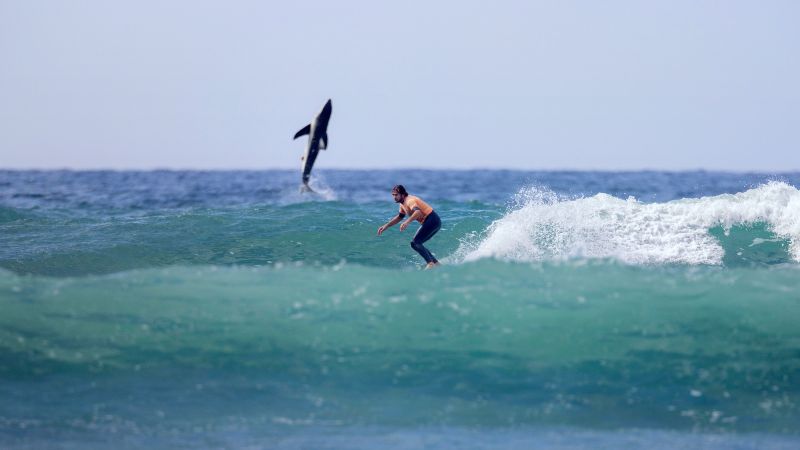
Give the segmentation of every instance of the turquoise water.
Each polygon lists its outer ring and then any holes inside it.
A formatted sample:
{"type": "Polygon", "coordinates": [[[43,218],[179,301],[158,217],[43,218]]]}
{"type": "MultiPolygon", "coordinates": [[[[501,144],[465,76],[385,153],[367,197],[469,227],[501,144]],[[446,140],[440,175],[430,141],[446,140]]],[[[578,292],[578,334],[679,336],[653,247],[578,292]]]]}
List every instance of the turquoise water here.
{"type": "Polygon", "coordinates": [[[0,398],[0,442],[4,447],[35,448],[107,447],[404,448],[797,448],[800,417],[800,276],[796,240],[800,234],[800,196],[793,175],[602,173],[433,172],[404,183],[439,210],[445,226],[428,245],[445,264],[435,271],[421,271],[422,261],[408,245],[413,230],[392,229],[379,239],[374,232],[396,209],[387,193],[397,173],[329,172],[317,180],[318,195],[300,196],[293,173],[101,172],[0,172],[0,398]],[[442,187],[413,189],[435,174],[442,187]]]}

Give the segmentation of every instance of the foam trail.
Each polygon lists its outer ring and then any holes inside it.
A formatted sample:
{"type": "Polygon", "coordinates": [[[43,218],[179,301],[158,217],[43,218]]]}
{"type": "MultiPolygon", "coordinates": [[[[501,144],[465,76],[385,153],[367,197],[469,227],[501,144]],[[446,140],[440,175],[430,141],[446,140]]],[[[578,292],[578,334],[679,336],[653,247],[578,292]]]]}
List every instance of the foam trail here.
{"type": "Polygon", "coordinates": [[[338,200],[337,193],[327,183],[323,175],[316,175],[311,179],[309,184],[312,189],[314,194],[321,200],[326,201],[334,201],[338,200]]]}
{"type": "Polygon", "coordinates": [[[285,205],[315,201],[334,201],[338,200],[338,196],[335,190],[328,185],[324,177],[320,175],[316,175],[309,181],[309,187],[313,190],[309,192],[301,192],[296,186],[284,192],[279,203],[285,205]]]}
{"type": "Polygon", "coordinates": [[[740,193],[646,204],[631,197],[624,200],[602,193],[587,198],[564,199],[547,190],[536,188],[523,189],[517,196],[517,206],[502,218],[492,223],[477,240],[462,243],[454,259],[466,261],[491,258],[514,261],[531,261],[567,258],[613,258],[630,264],[721,264],[725,251],[708,230],[719,225],[728,231],[734,226],[746,226],[762,223],[778,237],[789,241],[789,253],[793,260],[800,261],[800,190],[788,184],[774,181],[740,193]]]}

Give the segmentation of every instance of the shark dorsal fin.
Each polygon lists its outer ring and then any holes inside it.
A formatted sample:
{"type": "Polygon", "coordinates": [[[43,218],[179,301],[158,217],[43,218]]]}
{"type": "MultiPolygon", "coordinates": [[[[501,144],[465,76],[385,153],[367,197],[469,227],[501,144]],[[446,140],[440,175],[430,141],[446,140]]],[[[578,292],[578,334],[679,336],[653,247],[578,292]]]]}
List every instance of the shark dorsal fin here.
{"type": "Polygon", "coordinates": [[[320,139],[321,141],[319,148],[323,150],[326,150],[328,146],[328,136],[326,132],[320,139]]]}
{"type": "Polygon", "coordinates": [[[307,135],[310,133],[310,129],[311,125],[309,124],[300,130],[295,134],[293,139],[297,139],[297,138],[302,136],[307,135]]]}

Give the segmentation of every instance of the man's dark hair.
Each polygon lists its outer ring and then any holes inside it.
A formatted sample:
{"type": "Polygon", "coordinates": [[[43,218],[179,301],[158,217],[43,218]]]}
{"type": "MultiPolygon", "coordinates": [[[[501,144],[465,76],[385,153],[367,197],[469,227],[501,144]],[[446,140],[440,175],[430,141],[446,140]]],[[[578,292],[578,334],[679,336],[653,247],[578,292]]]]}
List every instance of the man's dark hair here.
{"type": "Polygon", "coordinates": [[[392,192],[396,192],[402,195],[408,195],[408,194],[404,186],[400,184],[397,185],[396,185],[392,188],[392,192]]]}

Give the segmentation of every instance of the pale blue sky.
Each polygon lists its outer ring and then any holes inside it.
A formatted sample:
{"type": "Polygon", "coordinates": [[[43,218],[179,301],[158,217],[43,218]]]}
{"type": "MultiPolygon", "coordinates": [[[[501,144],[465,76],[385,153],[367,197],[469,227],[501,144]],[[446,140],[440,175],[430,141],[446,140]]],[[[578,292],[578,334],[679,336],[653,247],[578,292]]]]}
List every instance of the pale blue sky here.
{"type": "Polygon", "coordinates": [[[228,169],[299,168],[305,142],[290,139],[332,97],[333,103],[329,150],[319,157],[316,168],[396,168],[645,169],[800,170],[800,1],[410,1],[406,2],[344,1],[277,2],[139,1],[0,1],[0,168],[173,168],[228,169]]]}

